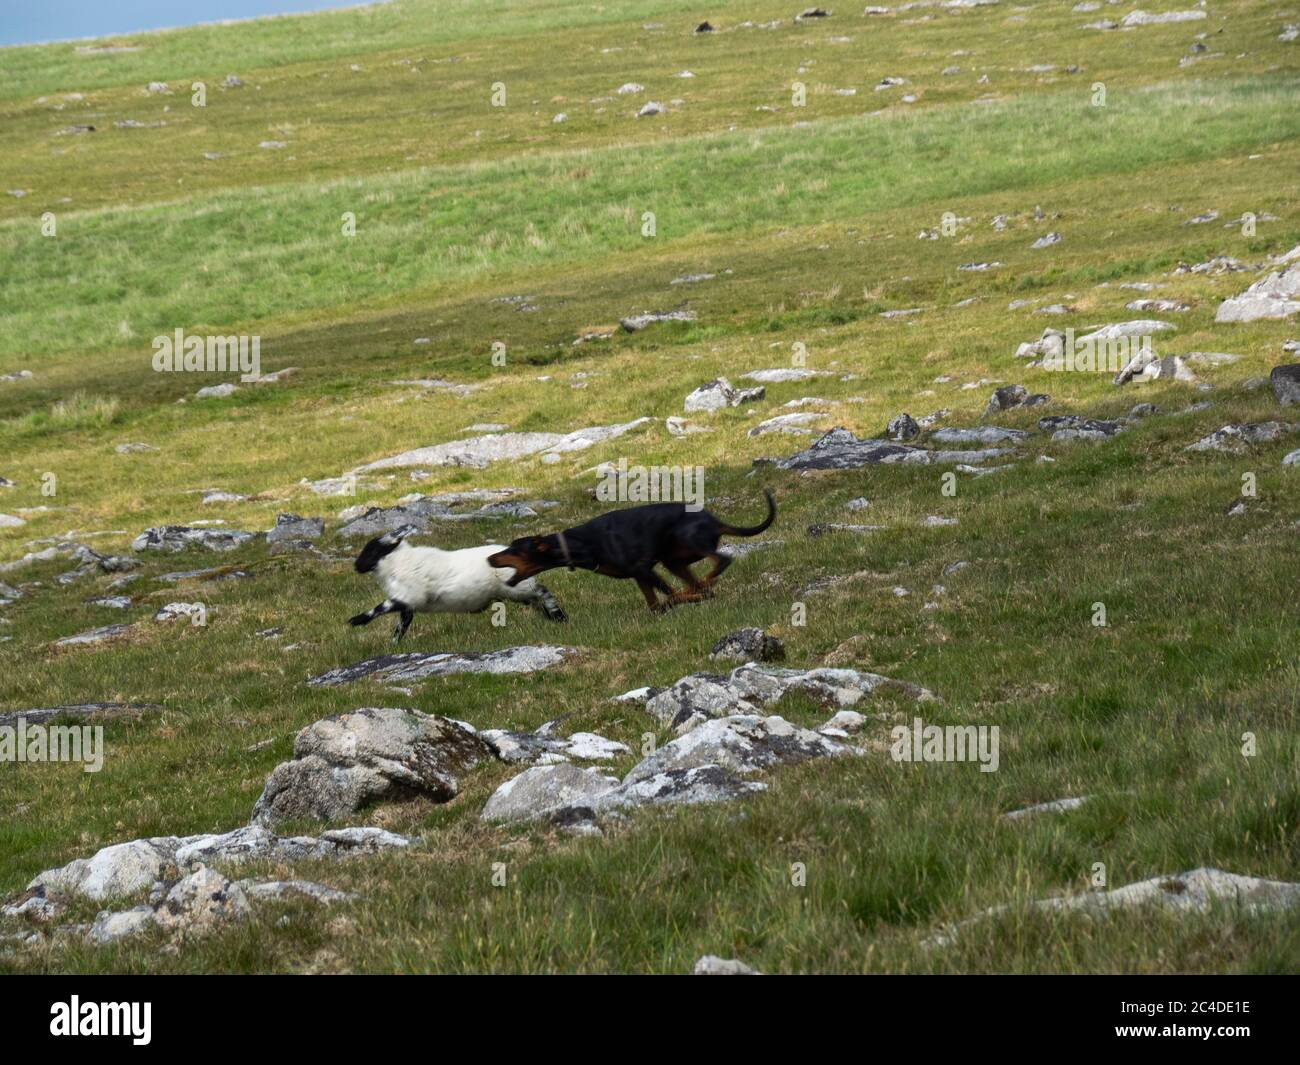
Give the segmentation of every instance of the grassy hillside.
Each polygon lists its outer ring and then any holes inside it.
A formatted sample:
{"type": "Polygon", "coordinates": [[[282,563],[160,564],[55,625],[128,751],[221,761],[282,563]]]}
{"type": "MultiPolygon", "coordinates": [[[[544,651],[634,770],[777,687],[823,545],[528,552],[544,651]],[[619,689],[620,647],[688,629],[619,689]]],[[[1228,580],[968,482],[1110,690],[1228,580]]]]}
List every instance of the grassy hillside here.
{"type": "MultiPolygon", "coordinates": [[[[0,377],[0,432],[0,511],[25,523],[0,530],[0,564],[68,538],[120,555],[145,527],[219,520],[229,529],[267,530],[281,511],[326,518],[319,554],[271,554],[260,541],[226,554],[145,555],[126,610],[98,606],[112,575],[59,584],[66,556],[0,571],[23,595],[0,609],[0,711],[108,700],[155,702],[165,709],[108,725],[105,769],[0,763],[0,893],[10,897],[41,870],[123,840],[236,828],[305,724],[361,706],[405,705],[490,727],[591,730],[639,749],[654,720],[611,695],[709,669],[713,641],[748,624],[781,637],[789,665],[870,669],[938,692],[926,721],[1001,727],[1001,767],[896,764],[885,752],[890,724],[913,718],[912,702],[885,695],[862,742],[868,755],[773,769],[765,794],[721,806],[642,811],[596,838],[480,822],[482,804],[518,767],[483,768],[451,803],[382,804],[351,820],[420,837],[411,853],[264,871],[307,876],[363,896],[331,913],[290,906],[169,952],[155,936],[103,949],[56,941],[0,955],[4,971],[686,971],[702,953],[741,958],[763,972],[1293,972],[1300,968],[1300,918],[1140,913],[1099,922],[1024,911],[1024,901],[1086,889],[1099,862],[1111,887],[1202,866],[1300,881],[1300,609],[1295,596],[1300,468],[1280,465],[1300,437],[1231,454],[1184,450],[1225,423],[1293,420],[1264,385],[1300,321],[1216,324],[1215,310],[1300,240],[1300,43],[1278,39],[1300,8],[1211,0],[1205,20],[1104,31],[1084,27],[1130,6],[1078,13],[1067,0],[834,15],[795,23],[799,3],[564,2],[396,0],[373,8],[111,39],[136,50],[86,56],[70,44],[0,50],[0,377]],[[769,546],[734,563],[712,601],[652,617],[632,584],[557,570],[547,580],[571,617],[563,630],[518,607],[496,628],[485,616],[418,616],[403,649],[469,651],[555,641],[581,649],[577,661],[534,675],[432,679],[401,695],[375,683],[315,689],[304,678],[389,650],[388,627],[343,624],[380,597],[334,536],[344,507],[469,488],[513,487],[559,504],[536,518],[447,522],[417,541],[456,548],[574,525],[598,513],[593,466],[619,462],[705,466],[710,509],[734,521],[755,521],[767,486],[781,507],[769,546]],[[1161,410],[1102,443],[1029,437],[1007,469],[982,476],[923,465],[795,474],[753,460],[787,456],[836,425],[873,437],[900,411],[975,427],[998,384],[1051,394],[1051,404],[986,420],[1031,431],[1041,415],[1124,416],[1141,401],[1161,410]],[[1043,332],[1140,318],[1169,320],[1159,354],[1231,353],[1235,362],[1187,361],[1200,381],[1112,385],[1110,375],[1029,370],[1014,351],[1043,332]],[[461,439],[475,423],[557,433],[644,416],[656,419],[616,440],[561,457],[366,475],[355,497],[322,498],[303,485],[414,447],[461,439]],[[185,332],[261,335],[262,369],[298,371],[215,400],[194,393],[235,375],[153,372],[151,338],[185,332]],[[762,402],[686,419],[708,432],[670,435],[687,393],[712,378],[789,365],[798,344],[823,377],[770,385],[762,402]],[[819,397],[812,437],[747,433],[800,397],[819,397]],[[677,310],[696,318],[574,344],[632,312],[677,310]],[[939,949],[926,942],[941,927],[1007,902],[1014,908],[939,949]],[[1079,794],[1096,797],[1080,809],[1009,824],[1004,811],[1079,794]],[[155,623],[153,611],[172,600],[204,602],[207,626],[155,623]],[[121,621],[136,624],[103,646],[54,647],[65,636],[121,621]],[[220,566],[248,572],[242,579],[161,582],[162,574],[220,566]],[[874,534],[806,534],[824,521],[882,525],[874,534]],[[478,387],[464,396],[395,382],[435,378],[478,387]],[[1176,272],[1227,255],[1254,270],[1176,272]],[[1138,298],[1175,299],[1186,311],[1130,311],[1138,298]],[[246,497],[204,506],[205,488],[246,497]]],[[[812,728],[829,712],[791,699],[778,712],[812,728]]]]}

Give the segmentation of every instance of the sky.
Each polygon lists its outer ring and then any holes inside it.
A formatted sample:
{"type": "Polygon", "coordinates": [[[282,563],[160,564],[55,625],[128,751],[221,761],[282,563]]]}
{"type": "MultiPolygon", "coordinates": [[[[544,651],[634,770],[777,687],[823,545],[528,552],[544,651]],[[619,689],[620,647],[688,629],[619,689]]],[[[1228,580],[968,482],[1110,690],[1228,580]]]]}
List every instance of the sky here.
{"type": "Polygon", "coordinates": [[[126,33],[222,20],[354,6],[362,0],[0,0],[0,45],[33,43],[126,33]]]}

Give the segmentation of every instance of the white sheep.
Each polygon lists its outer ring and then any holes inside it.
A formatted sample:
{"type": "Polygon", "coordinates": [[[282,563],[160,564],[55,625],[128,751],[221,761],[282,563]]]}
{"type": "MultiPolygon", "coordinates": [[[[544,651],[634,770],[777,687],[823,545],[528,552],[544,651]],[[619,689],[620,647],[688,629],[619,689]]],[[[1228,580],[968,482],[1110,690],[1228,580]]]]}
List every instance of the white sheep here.
{"type": "Polygon", "coordinates": [[[486,558],[504,549],[503,545],[489,545],[450,551],[407,544],[405,538],[418,530],[409,525],[368,541],[354,564],[359,573],[373,572],[386,597],[378,606],[348,619],[352,626],[364,625],[382,615],[392,613],[400,615],[394,630],[394,643],[401,640],[416,613],[478,613],[493,603],[506,600],[527,603],[555,622],[568,620],[552,594],[534,579],[526,579],[513,588],[506,583],[513,575],[512,569],[490,566],[486,558]]]}

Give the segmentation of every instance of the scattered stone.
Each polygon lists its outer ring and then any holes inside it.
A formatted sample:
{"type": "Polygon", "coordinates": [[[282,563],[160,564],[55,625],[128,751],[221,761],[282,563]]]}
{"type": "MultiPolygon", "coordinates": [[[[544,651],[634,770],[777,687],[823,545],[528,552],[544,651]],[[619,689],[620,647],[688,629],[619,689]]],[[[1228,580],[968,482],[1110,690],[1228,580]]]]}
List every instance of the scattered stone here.
{"type": "Polygon", "coordinates": [[[727,634],[715,643],[710,652],[710,659],[729,658],[744,662],[781,660],[785,658],[785,650],[780,640],[757,627],[747,627],[727,634]]]}
{"type": "Polygon", "coordinates": [[[1089,796],[1065,798],[1038,804],[1007,812],[1001,815],[1001,820],[1012,821],[1024,819],[1043,813],[1065,812],[1078,808],[1089,800],[1089,796]]]}
{"type": "Polygon", "coordinates": [[[461,466],[473,468],[484,468],[497,461],[521,458],[542,452],[555,455],[587,449],[593,445],[617,438],[648,423],[651,419],[643,417],[622,424],[584,428],[567,434],[528,432],[490,434],[412,450],[364,465],[354,472],[409,466],[461,466]]]}
{"type": "Polygon", "coordinates": [[[773,417],[762,422],[750,429],[747,435],[751,437],[756,437],[773,433],[780,433],[788,435],[810,435],[812,430],[806,427],[811,423],[817,421],[822,415],[814,413],[792,413],[773,417]]]}
{"type": "Polygon", "coordinates": [[[1035,240],[1031,245],[1031,249],[1040,249],[1048,247],[1057,243],[1062,239],[1060,234],[1056,232],[1050,232],[1035,240]]]}
{"type": "Polygon", "coordinates": [[[824,372],[800,368],[787,367],[750,371],[741,375],[742,379],[750,380],[765,384],[772,383],[781,383],[807,380],[824,374],[824,372]]]}
{"type": "Polygon", "coordinates": [[[1276,421],[1233,424],[1226,425],[1185,448],[1192,451],[1214,451],[1237,454],[1244,454],[1251,446],[1273,443],[1285,436],[1300,431],[1300,424],[1287,423],[1276,421]]]}
{"type": "Polygon", "coordinates": [[[544,725],[541,729],[528,733],[499,729],[478,731],[478,736],[488,744],[500,760],[509,763],[556,764],[574,759],[584,761],[608,761],[628,753],[629,749],[623,744],[592,733],[576,733],[566,738],[552,736],[546,730],[548,726],[544,725]]]}
{"type": "Polygon", "coordinates": [[[501,785],[488,800],[480,817],[486,821],[510,822],[531,820],[564,808],[585,805],[618,785],[618,778],[609,777],[594,769],[582,769],[567,763],[534,766],[501,785]]]}
{"type": "Polygon", "coordinates": [[[1286,364],[1274,367],[1270,374],[1270,380],[1276,399],[1281,406],[1288,406],[1300,404],[1300,364],[1286,364]]]}
{"type": "Polygon", "coordinates": [[[132,626],[128,624],[115,624],[98,628],[56,640],[54,646],[70,646],[93,645],[109,641],[126,633],[132,626]]]}
{"type": "Polygon", "coordinates": [[[660,103],[654,101],[650,101],[643,105],[637,112],[637,117],[648,117],[662,114],[666,112],[666,108],[660,103]]]}
{"type": "MultiPolygon", "coordinates": [[[[692,971],[692,975],[760,975],[757,971],[744,963],[734,959],[723,959],[713,955],[704,955],[695,962],[692,971]]],[[[885,13],[888,9],[883,8],[875,9],[867,8],[865,13],[885,13]]]]}
{"type": "Polygon", "coordinates": [[[400,800],[419,794],[444,803],[460,792],[458,775],[494,757],[491,747],[471,731],[456,722],[409,708],[366,708],[317,721],[300,731],[294,739],[294,760],[279,764],[269,777],[253,811],[251,823],[270,827],[287,820],[310,818],[327,821],[358,810],[373,801],[400,800]]]}
{"type": "Polygon", "coordinates": [[[139,552],[150,550],[177,552],[192,547],[199,547],[215,551],[230,551],[253,539],[256,534],[244,531],[178,526],[164,526],[155,528],[148,528],[133,541],[132,550],[139,552]]]}
{"type": "Polygon", "coordinates": [[[1242,294],[1224,301],[1216,311],[1215,322],[1248,322],[1264,319],[1288,318],[1300,310],[1300,261],[1283,271],[1274,272],[1250,285],[1242,294]]]}
{"type": "Polygon", "coordinates": [[[153,452],[158,452],[158,448],[143,442],[129,442],[116,445],[115,449],[116,453],[121,454],[153,452]]]}
{"type": "Polygon", "coordinates": [[[845,428],[835,428],[825,434],[804,451],[774,463],[779,469],[851,469],[874,464],[939,464],[960,462],[979,464],[1012,453],[1009,449],[994,448],[968,451],[935,451],[879,439],[859,439],[845,428]]]}
{"type": "Polygon", "coordinates": [[[697,388],[685,398],[684,409],[687,413],[703,411],[714,411],[762,399],[765,395],[765,388],[761,386],[747,389],[737,389],[725,378],[719,378],[697,388]]]}
{"type": "Polygon", "coordinates": [[[1173,11],[1157,14],[1152,14],[1139,10],[1133,10],[1120,21],[1120,25],[1124,27],[1173,23],[1189,21],[1202,20],[1206,18],[1206,12],[1202,10],[1173,11]]]}
{"type": "Polygon", "coordinates": [[[830,532],[845,532],[853,534],[864,535],[883,530],[885,526],[843,523],[814,523],[807,526],[806,533],[809,538],[818,539],[830,532]]]}
{"type": "Polygon", "coordinates": [[[947,444],[994,444],[1021,441],[1029,435],[1026,431],[993,426],[986,426],[972,429],[944,428],[933,431],[930,436],[931,441],[947,444]]]}
{"type": "Polygon", "coordinates": [[[99,901],[130,895],[149,887],[174,865],[176,837],[154,837],[104,847],[88,859],[76,859],[64,866],[41,872],[27,884],[28,890],[39,889],[47,896],[78,896],[99,901]]]}
{"type": "MultiPolygon", "coordinates": [[[[1200,868],[1172,876],[1161,876],[1134,883],[1109,891],[1091,891],[1033,901],[1028,905],[1031,910],[1043,912],[1079,912],[1098,919],[1114,912],[1147,905],[1181,914],[1210,912],[1217,906],[1226,906],[1248,915],[1288,910],[1300,903],[1300,884],[1239,875],[1212,868],[1200,868]]],[[[942,946],[952,943],[961,930],[979,921],[1011,912],[1011,906],[991,907],[976,916],[946,929],[928,941],[931,945],[942,946]]]]}
{"type": "Polygon", "coordinates": [[[1152,298],[1135,300],[1126,304],[1126,309],[1142,312],[1152,312],[1175,313],[1187,311],[1191,308],[1188,304],[1173,300],[1152,298]]]}
{"type": "Polygon", "coordinates": [[[200,388],[195,394],[196,398],[224,398],[228,397],[238,390],[236,385],[229,383],[222,383],[222,384],[200,388]]]}
{"type": "Polygon", "coordinates": [[[1042,405],[1050,401],[1050,397],[1044,394],[1029,394],[1024,386],[1017,384],[998,388],[994,391],[986,407],[985,416],[992,416],[1003,411],[1021,407],[1030,407],[1042,405]]]}
{"type": "Polygon", "coordinates": [[[172,621],[183,617],[192,620],[196,617],[203,617],[207,609],[200,603],[193,603],[176,602],[163,605],[153,616],[154,621],[163,622],[172,621]]]}
{"type": "Polygon", "coordinates": [[[922,428],[908,413],[902,413],[889,420],[886,430],[886,435],[889,440],[899,442],[907,442],[919,436],[922,428]]]}
{"type": "Polygon", "coordinates": [[[714,766],[731,773],[749,774],[780,764],[788,764],[819,757],[840,756],[854,753],[854,749],[822,735],[799,727],[778,716],[763,717],[755,714],[727,716],[703,722],[694,729],[662,746],[632,769],[624,781],[626,786],[674,771],[714,766]]]}
{"type": "Polygon", "coordinates": [[[449,653],[445,652],[411,652],[382,655],[312,677],[306,682],[312,686],[334,686],[366,678],[390,684],[404,683],[429,677],[466,673],[504,674],[535,672],[559,664],[576,653],[576,648],[548,645],[527,645],[484,652],[449,653]]]}
{"type": "Polygon", "coordinates": [[[324,531],[324,521],[318,518],[303,518],[293,514],[283,513],[277,515],[274,527],[265,534],[268,543],[302,540],[313,541],[320,538],[324,531]]]}

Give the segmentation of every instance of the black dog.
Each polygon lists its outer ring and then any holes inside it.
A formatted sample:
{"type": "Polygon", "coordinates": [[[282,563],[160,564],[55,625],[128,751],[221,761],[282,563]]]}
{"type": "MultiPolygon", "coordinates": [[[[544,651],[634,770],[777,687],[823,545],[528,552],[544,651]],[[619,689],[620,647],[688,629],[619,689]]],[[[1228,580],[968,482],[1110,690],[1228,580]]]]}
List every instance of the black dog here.
{"type": "Polygon", "coordinates": [[[487,557],[493,567],[512,567],[516,573],[506,582],[512,586],[543,571],[556,568],[583,569],[619,579],[635,579],[652,611],[660,611],[678,603],[696,601],[711,596],[713,584],[729,565],[732,559],[718,553],[720,535],[753,536],[765,531],[775,519],[776,507],[772,493],[764,490],[769,512],[761,523],[748,527],[729,526],[705,510],[691,512],[681,503],[658,503],[609,512],[584,524],[556,534],[516,539],[505,549],[487,557]],[[653,569],[658,563],[687,584],[685,589],[674,591],[653,569]],[[701,580],[696,578],[689,566],[707,558],[714,568],[701,580]],[[661,602],[655,592],[662,592],[667,598],[661,602]]]}

